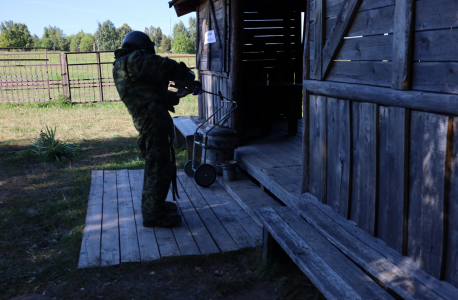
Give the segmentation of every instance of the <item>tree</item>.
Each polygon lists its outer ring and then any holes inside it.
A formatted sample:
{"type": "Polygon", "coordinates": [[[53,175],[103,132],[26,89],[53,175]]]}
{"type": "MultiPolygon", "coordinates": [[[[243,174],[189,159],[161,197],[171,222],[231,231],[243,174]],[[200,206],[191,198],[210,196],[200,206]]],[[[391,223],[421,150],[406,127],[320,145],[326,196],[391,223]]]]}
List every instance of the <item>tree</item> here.
{"type": "Polygon", "coordinates": [[[117,33],[119,40],[119,45],[122,45],[124,38],[129,32],[133,31],[133,30],[128,24],[124,23],[121,27],[117,28],[117,33]]]}
{"type": "Polygon", "coordinates": [[[33,39],[26,25],[19,23],[15,23],[12,21],[5,21],[0,24],[0,47],[33,47],[33,39]]]}
{"type": "Polygon", "coordinates": [[[99,50],[114,50],[120,47],[118,32],[115,26],[109,19],[102,24],[98,21],[98,28],[95,34],[94,35],[96,40],[100,46],[99,50]]]}
{"type": "Polygon", "coordinates": [[[43,36],[41,40],[41,45],[42,47],[46,47],[48,49],[53,49],[54,45],[56,50],[67,51],[69,50],[69,42],[67,39],[65,34],[64,34],[63,30],[55,26],[49,26],[44,28],[44,32],[43,36]]]}
{"type": "Polygon", "coordinates": [[[197,27],[196,18],[190,17],[189,20],[189,25],[188,29],[190,34],[191,44],[195,45],[194,46],[194,50],[193,53],[196,53],[196,44],[197,38],[196,40],[197,34],[197,27]]]}
{"type": "Polygon", "coordinates": [[[79,33],[72,35],[68,37],[70,51],[82,51],[80,48],[81,41],[84,36],[84,32],[81,30],[79,33]]]}
{"type": "Polygon", "coordinates": [[[164,35],[163,35],[161,43],[161,45],[158,50],[159,53],[164,53],[170,51],[171,49],[172,38],[170,36],[164,35]]]}
{"type": "MultiPolygon", "coordinates": [[[[182,21],[180,22],[174,25],[173,32],[173,39],[172,44],[174,53],[180,53],[195,54],[196,52],[195,41],[194,37],[194,43],[191,36],[191,32],[187,29],[182,21]]],[[[195,26],[195,19],[193,22],[195,26]]],[[[193,34],[195,35],[195,31],[193,34]]]]}
{"type": "Polygon", "coordinates": [[[92,34],[88,33],[85,33],[81,40],[79,47],[80,51],[84,51],[86,52],[93,51],[93,45],[95,42],[94,38],[93,38],[92,34]]]}
{"type": "Polygon", "coordinates": [[[163,35],[162,31],[160,27],[155,28],[157,27],[150,26],[149,28],[145,28],[145,32],[155,44],[156,46],[157,51],[159,51],[160,46],[161,47],[163,35]]]}

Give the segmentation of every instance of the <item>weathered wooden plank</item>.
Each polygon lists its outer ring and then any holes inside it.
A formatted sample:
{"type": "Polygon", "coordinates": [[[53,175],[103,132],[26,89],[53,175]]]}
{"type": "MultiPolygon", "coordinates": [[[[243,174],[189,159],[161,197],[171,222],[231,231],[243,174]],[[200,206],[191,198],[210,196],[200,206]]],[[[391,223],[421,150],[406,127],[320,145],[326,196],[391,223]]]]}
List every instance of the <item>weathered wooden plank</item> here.
{"type": "Polygon", "coordinates": [[[458,3],[454,0],[422,0],[420,1],[416,1],[415,18],[415,30],[418,31],[422,30],[441,29],[446,29],[454,27],[458,27],[458,19],[456,15],[458,11],[458,3]]]}
{"type": "Polygon", "coordinates": [[[458,63],[454,62],[414,62],[413,67],[412,90],[430,91],[434,92],[458,94],[458,86],[456,83],[458,79],[458,63]]]}
{"type": "Polygon", "coordinates": [[[334,99],[336,98],[328,98],[327,101],[327,155],[326,153],[327,162],[326,179],[327,177],[326,194],[326,203],[335,211],[344,217],[348,216],[350,181],[351,136],[350,119],[350,105],[349,101],[334,99]]]}
{"type": "Polygon", "coordinates": [[[352,132],[353,157],[352,162],[352,193],[350,218],[356,222],[364,230],[374,236],[376,207],[375,208],[376,192],[377,164],[377,105],[369,103],[362,103],[352,102],[352,123],[353,127],[352,132]]]}
{"type": "MultiPolygon", "coordinates": [[[[394,5],[395,0],[364,0],[360,6],[358,10],[359,11],[371,10],[387,6],[394,5]]],[[[328,18],[332,18],[337,16],[343,4],[344,0],[327,0],[326,3],[326,17],[328,18]]]]}
{"type": "Polygon", "coordinates": [[[122,170],[116,171],[116,180],[118,199],[119,227],[120,243],[121,263],[126,262],[133,262],[140,261],[140,255],[134,213],[133,204],[128,173],[126,169],[122,170]]]}
{"type": "Polygon", "coordinates": [[[202,23],[202,27],[200,31],[200,44],[197,50],[197,61],[196,65],[199,70],[205,70],[209,68],[204,68],[203,64],[201,64],[202,57],[204,53],[208,53],[208,49],[209,47],[208,45],[204,45],[205,35],[205,34],[208,30],[209,22],[210,3],[208,3],[212,0],[208,0],[206,5],[205,12],[205,16],[203,13],[199,13],[204,17],[202,23]]]}
{"type": "Polygon", "coordinates": [[[327,146],[326,125],[326,104],[327,100],[326,97],[318,96],[310,96],[310,153],[311,157],[310,162],[310,193],[314,195],[324,203],[326,203],[326,167],[327,163],[326,150],[327,146]]]}
{"type": "Polygon", "coordinates": [[[116,184],[116,171],[104,171],[104,181],[103,204],[103,209],[102,226],[100,264],[102,266],[116,265],[120,263],[120,259],[118,217],[118,206],[116,184]]]}
{"type": "Polygon", "coordinates": [[[458,29],[449,29],[415,32],[413,60],[425,62],[429,61],[434,62],[442,61],[446,62],[451,61],[458,61],[458,29]]]}
{"type": "Polygon", "coordinates": [[[295,200],[299,212],[307,221],[310,225],[347,256],[371,275],[379,280],[403,299],[453,299],[452,294],[456,296],[458,291],[447,283],[436,280],[422,270],[413,262],[408,258],[403,256],[391,248],[387,247],[380,239],[371,236],[359,228],[355,224],[339,215],[326,205],[321,204],[313,195],[307,193],[295,200]]]}
{"type": "MultiPolygon", "coordinates": [[[[223,25],[224,20],[223,16],[220,11],[218,18],[216,13],[215,12],[215,6],[213,2],[214,1],[210,1],[211,13],[213,20],[212,25],[212,27],[214,23],[216,33],[217,43],[218,52],[220,60],[223,61],[224,59],[224,55],[222,35],[221,29],[224,28],[223,25]],[[221,24],[217,23],[221,22],[221,24]]],[[[224,64],[220,64],[220,66],[219,70],[223,72],[223,68],[224,64]]],[[[222,1],[217,2],[221,5],[222,1]]]]}
{"type": "Polygon", "coordinates": [[[102,224],[102,209],[103,187],[103,171],[99,170],[93,170],[91,174],[91,184],[89,196],[87,212],[81,247],[78,265],[78,268],[87,268],[100,266],[100,247],[102,224]]]}
{"type": "Polygon", "coordinates": [[[219,250],[206,227],[197,213],[187,194],[187,191],[184,189],[182,177],[188,175],[185,175],[183,170],[178,170],[177,174],[179,177],[180,184],[178,184],[178,190],[180,195],[180,199],[177,199],[177,203],[179,206],[182,214],[198,246],[201,253],[203,254],[218,253],[219,250]]]}
{"type": "Polygon", "coordinates": [[[255,213],[269,232],[296,264],[306,275],[323,294],[328,299],[364,299],[346,282],[343,279],[311,246],[308,242],[302,239],[294,229],[290,226],[271,208],[264,208],[256,211],[255,213]]]}
{"type": "Polygon", "coordinates": [[[295,230],[302,239],[308,243],[319,256],[323,258],[330,267],[350,286],[364,299],[393,299],[382,287],[375,282],[356,265],[331,244],[319,233],[310,226],[305,220],[300,217],[299,213],[290,208],[282,207],[278,207],[273,209],[289,226],[295,230]]]}
{"type": "Polygon", "coordinates": [[[322,52],[325,39],[325,24],[326,16],[322,14],[325,9],[325,0],[315,0],[314,21],[315,19],[314,26],[315,30],[314,34],[315,48],[315,54],[314,61],[315,61],[313,73],[313,78],[318,80],[322,80],[322,52]]]}
{"type": "Polygon", "coordinates": [[[331,81],[351,83],[373,85],[378,86],[391,87],[391,70],[392,64],[391,62],[367,61],[335,61],[332,66],[327,77],[327,81],[331,81]]]}
{"type": "Polygon", "coordinates": [[[378,61],[387,60],[391,60],[393,56],[393,35],[377,35],[375,36],[370,36],[358,38],[345,39],[339,51],[336,55],[335,59],[338,60],[380,60],[378,61]]]}
{"type": "Polygon", "coordinates": [[[343,39],[347,32],[356,14],[358,8],[363,0],[344,0],[344,1],[334,23],[325,45],[323,49],[322,58],[323,62],[322,71],[322,77],[325,77],[328,73],[331,62],[335,55],[335,54],[342,43],[343,39]]]}
{"type": "Polygon", "coordinates": [[[411,115],[410,191],[409,212],[408,241],[407,255],[419,263],[421,267],[436,278],[440,278],[443,251],[444,233],[444,190],[445,168],[445,155],[447,139],[448,117],[441,115],[419,112],[414,111],[411,115]]]}
{"type": "Polygon", "coordinates": [[[338,83],[336,82],[325,82],[309,80],[304,82],[304,84],[310,92],[330,97],[373,103],[377,103],[381,105],[408,108],[417,110],[455,115],[458,115],[458,96],[435,93],[412,91],[399,91],[389,88],[376,87],[363,85],[338,83]]]}
{"type": "Polygon", "coordinates": [[[199,192],[200,192],[211,209],[232,238],[239,248],[251,247],[255,247],[255,242],[250,236],[239,222],[231,212],[226,206],[222,205],[217,194],[215,193],[215,189],[223,189],[218,183],[214,183],[211,189],[205,188],[195,185],[199,192]]]}
{"type": "Polygon", "coordinates": [[[143,227],[143,221],[141,208],[141,204],[143,185],[143,170],[128,170],[130,183],[136,223],[137,232],[140,255],[142,261],[147,261],[159,259],[160,255],[156,238],[154,231],[154,228],[149,227],[143,227]]]}
{"type": "MultiPolygon", "coordinates": [[[[294,165],[301,165],[300,152],[295,149],[292,151],[287,151],[285,146],[283,148],[281,144],[275,144],[275,138],[266,139],[268,138],[265,138],[252,142],[250,146],[254,147],[257,150],[269,156],[280,163],[285,166],[294,165]]],[[[297,145],[290,145],[292,148],[297,145]]]]}
{"type": "Polygon", "coordinates": [[[377,230],[377,236],[387,243],[388,246],[396,250],[400,253],[403,253],[403,248],[405,225],[405,215],[408,203],[406,203],[408,191],[407,179],[408,175],[405,169],[408,146],[407,134],[409,129],[408,124],[408,110],[402,108],[388,107],[380,106],[379,129],[379,182],[377,230]]]}
{"type": "Polygon", "coordinates": [[[447,228],[447,245],[445,261],[444,279],[458,288],[458,226],[455,224],[458,224],[458,118],[454,116],[453,123],[453,142],[450,181],[450,193],[448,198],[449,204],[447,228]]]}
{"type": "Polygon", "coordinates": [[[178,173],[178,177],[192,204],[208,230],[218,247],[222,251],[233,251],[239,249],[227,231],[216,216],[195,186],[194,180],[183,173],[178,173]]]}
{"type": "Polygon", "coordinates": [[[396,89],[405,90],[410,89],[411,79],[411,67],[412,47],[413,43],[412,39],[413,29],[413,15],[412,17],[413,0],[396,0],[395,8],[393,42],[392,75],[392,88],[396,89]]]}
{"type": "MultiPolygon", "coordinates": [[[[154,230],[156,237],[157,242],[161,256],[162,257],[179,256],[181,253],[176,241],[172,228],[158,227],[154,227],[154,230]]],[[[165,200],[171,202],[173,201],[173,195],[170,189],[165,200]]]]}

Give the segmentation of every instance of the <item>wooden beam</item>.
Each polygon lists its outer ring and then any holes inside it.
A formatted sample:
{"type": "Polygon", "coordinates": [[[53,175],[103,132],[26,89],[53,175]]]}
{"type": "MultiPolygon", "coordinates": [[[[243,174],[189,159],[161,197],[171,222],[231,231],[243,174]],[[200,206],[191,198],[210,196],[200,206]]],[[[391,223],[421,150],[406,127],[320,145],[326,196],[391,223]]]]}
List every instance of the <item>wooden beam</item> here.
{"type": "Polygon", "coordinates": [[[392,87],[393,89],[404,90],[410,89],[411,81],[411,67],[413,27],[413,0],[396,0],[395,4],[394,27],[393,42],[392,87]]]}
{"type": "Polygon", "coordinates": [[[343,39],[349,28],[357,12],[362,0],[344,0],[340,11],[337,17],[334,25],[332,29],[322,53],[322,65],[323,63],[322,72],[322,78],[324,78],[329,70],[332,60],[343,41],[343,39]]]}
{"type": "Polygon", "coordinates": [[[326,0],[315,0],[315,8],[314,15],[315,23],[314,21],[315,27],[315,34],[314,38],[315,44],[315,62],[314,79],[321,80],[322,78],[322,74],[321,72],[323,43],[325,39],[325,32],[326,34],[325,26],[326,22],[325,13],[326,11],[325,6],[326,0]]]}
{"type": "MultiPolygon", "coordinates": [[[[212,0],[209,0],[211,8],[211,11],[213,19],[216,29],[217,44],[218,48],[218,52],[220,59],[221,62],[219,71],[221,71],[225,68],[223,68],[224,64],[224,60],[223,49],[221,39],[221,35],[219,30],[218,21],[216,17],[216,15],[214,5],[212,0]]],[[[224,20],[224,15],[223,18],[224,20]]]]}
{"type": "MultiPolygon", "coordinates": [[[[203,50],[204,45],[205,33],[207,31],[208,27],[209,12],[210,8],[210,4],[211,0],[208,0],[207,3],[206,11],[202,26],[202,29],[200,39],[200,45],[198,49],[197,57],[197,61],[196,68],[200,70],[201,70],[200,64],[203,50]]],[[[199,26],[199,21],[197,18],[197,23],[196,25],[198,30],[199,26]]]]}
{"type": "MultiPolygon", "coordinates": [[[[302,142],[302,176],[301,193],[309,192],[310,172],[310,142],[309,138],[310,134],[309,113],[310,107],[310,94],[304,85],[303,90],[303,119],[302,142]]],[[[307,1],[307,6],[305,15],[304,20],[304,36],[303,67],[303,80],[307,80],[310,79],[310,43],[311,37],[310,26],[311,22],[310,21],[311,1],[307,1]]]]}
{"type": "Polygon", "coordinates": [[[377,103],[386,106],[402,107],[417,110],[436,113],[440,113],[450,115],[458,115],[458,95],[413,91],[400,91],[389,88],[378,87],[363,85],[332,82],[327,81],[305,80],[304,84],[307,90],[313,94],[320,95],[342,99],[362,102],[377,103]]]}
{"type": "MultiPolygon", "coordinates": [[[[232,127],[237,133],[237,139],[240,140],[243,135],[243,117],[244,105],[242,95],[243,63],[242,59],[243,55],[243,7],[244,5],[242,0],[231,0],[230,5],[230,38],[229,45],[230,43],[229,72],[229,91],[235,93],[237,97],[238,109],[233,112],[231,121],[232,127]]],[[[232,98],[232,94],[227,96],[232,98]]]]}

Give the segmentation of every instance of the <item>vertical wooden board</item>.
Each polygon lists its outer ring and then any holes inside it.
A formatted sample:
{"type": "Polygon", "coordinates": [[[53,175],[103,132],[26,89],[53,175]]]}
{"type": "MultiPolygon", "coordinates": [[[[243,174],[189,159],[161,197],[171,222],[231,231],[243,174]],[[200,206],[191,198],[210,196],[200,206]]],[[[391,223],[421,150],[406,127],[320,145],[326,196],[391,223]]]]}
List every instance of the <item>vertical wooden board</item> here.
{"type": "Polygon", "coordinates": [[[210,232],[211,236],[221,251],[233,251],[239,249],[235,242],[221,223],[208,204],[197,189],[195,185],[194,180],[183,173],[179,173],[178,175],[181,183],[192,204],[209,232],[210,232]]]}
{"type": "Polygon", "coordinates": [[[441,115],[414,111],[411,118],[411,146],[410,169],[410,187],[408,241],[408,255],[418,262],[423,269],[435,277],[440,279],[442,261],[444,237],[444,195],[445,173],[445,163],[447,139],[448,117],[441,115]]]}
{"type": "Polygon", "coordinates": [[[160,255],[155,235],[154,228],[148,227],[143,227],[143,221],[141,208],[141,204],[143,185],[143,170],[129,170],[129,181],[131,186],[131,190],[134,208],[135,217],[137,232],[140,253],[141,261],[149,261],[159,259],[160,255]]]}
{"type": "Polygon", "coordinates": [[[407,148],[406,141],[406,109],[394,107],[386,107],[380,106],[379,131],[379,184],[377,226],[377,236],[386,242],[388,246],[402,253],[403,249],[404,217],[405,198],[407,194],[406,188],[405,160],[407,148]]]}
{"type": "Polygon", "coordinates": [[[212,237],[204,224],[197,213],[186,192],[184,188],[188,185],[187,180],[189,180],[183,170],[178,170],[177,174],[179,181],[178,188],[178,192],[181,194],[180,199],[177,199],[177,203],[184,218],[198,246],[201,253],[203,254],[218,253],[219,250],[212,237]]]}
{"type": "MultiPolygon", "coordinates": [[[[206,118],[210,117],[213,113],[213,102],[212,95],[205,93],[206,97],[207,112],[207,116],[206,118]]],[[[210,75],[206,75],[205,78],[207,91],[212,91],[213,86],[212,83],[212,76],[210,75]]],[[[213,124],[213,119],[211,119],[209,120],[210,124],[213,124]]]]}
{"type": "Polygon", "coordinates": [[[332,98],[327,98],[327,156],[327,169],[326,173],[327,183],[326,189],[327,203],[332,209],[347,219],[350,185],[350,141],[351,137],[350,126],[350,102],[345,100],[340,100],[332,98]]]}
{"type": "Polygon", "coordinates": [[[89,196],[87,212],[80,253],[78,265],[78,268],[87,268],[100,266],[100,247],[102,224],[102,210],[103,188],[103,171],[99,170],[93,170],[91,177],[91,184],[89,196]]]}
{"type": "MultiPolygon", "coordinates": [[[[212,79],[212,89],[214,93],[218,93],[219,87],[219,77],[215,76],[213,76],[212,79]]],[[[214,108],[216,112],[219,107],[219,98],[216,96],[211,97],[213,98],[214,108]]],[[[218,112],[215,116],[214,121],[217,122],[220,120],[220,112],[218,112]]]]}
{"type": "Polygon", "coordinates": [[[101,261],[100,265],[103,266],[116,265],[120,263],[119,234],[118,221],[118,208],[116,184],[116,171],[104,171],[104,181],[103,204],[102,238],[101,239],[101,256],[100,254],[101,261]]]}
{"type": "Polygon", "coordinates": [[[448,228],[446,257],[445,268],[445,280],[458,288],[458,210],[458,118],[454,116],[453,125],[453,143],[451,167],[450,186],[449,204],[448,219],[448,228]]]}
{"type": "Polygon", "coordinates": [[[128,170],[122,170],[116,171],[117,185],[118,201],[119,223],[120,244],[121,258],[121,262],[133,262],[140,261],[140,255],[138,243],[136,226],[130,184],[128,174],[128,170]]]}
{"type": "Polygon", "coordinates": [[[326,0],[315,0],[314,20],[315,28],[314,36],[315,56],[314,58],[315,64],[313,65],[314,69],[313,73],[314,79],[321,80],[322,76],[322,51],[325,38],[325,26],[326,22],[325,5],[326,0]]]}
{"type": "MultiPolygon", "coordinates": [[[[181,254],[176,241],[173,233],[172,228],[158,227],[154,227],[154,230],[161,257],[178,256],[181,254]]],[[[166,201],[173,201],[173,194],[170,188],[167,196],[166,201]]]]}
{"type": "Polygon", "coordinates": [[[327,144],[326,129],[326,97],[322,96],[310,96],[310,157],[311,155],[310,164],[310,193],[315,196],[324,203],[326,203],[326,148],[327,144]]]}
{"type": "Polygon", "coordinates": [[[352,196],[350,218],[357,223],[364,230],[374,236],[375,222],[375,213],[377,162],[377,105],[369,103],[353,103],[353,110],[352,115],[353,121],[352,125],[353,139],[353,173],[352,196]]]}

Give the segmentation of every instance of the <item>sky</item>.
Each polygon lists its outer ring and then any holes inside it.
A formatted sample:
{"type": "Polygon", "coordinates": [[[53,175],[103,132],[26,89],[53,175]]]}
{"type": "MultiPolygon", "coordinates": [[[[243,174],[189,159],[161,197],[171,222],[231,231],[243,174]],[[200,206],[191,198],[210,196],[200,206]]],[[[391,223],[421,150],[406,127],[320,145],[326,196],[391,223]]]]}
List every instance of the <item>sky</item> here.
{"type": "Polygon", "coordinates": [[[60,27],[66,35],[75,34],[82,30],[85,32],[93,34],[97,29],[97,22],[102,23],[107,20],[111,20],[116,27],[120,27],[124,23],[126,23],[135,30],[139,30],[143,31],[146,26],[161,27],[163,34],[171,34],[170,30],[170,26],[181,21],[187,26],[189,17],[196,17],[194,12],[178,18],[174,9],[168,7],[168,0],[113,0],[109,1],[103,0],[81,0],[77,1],[57,0],[0,0],[0,22],[13,20],[16,23],[22,23],[26,25],[32,35],[36,34],[40,38],[43,36],[44,28],[50,25],[60,27]]]}

